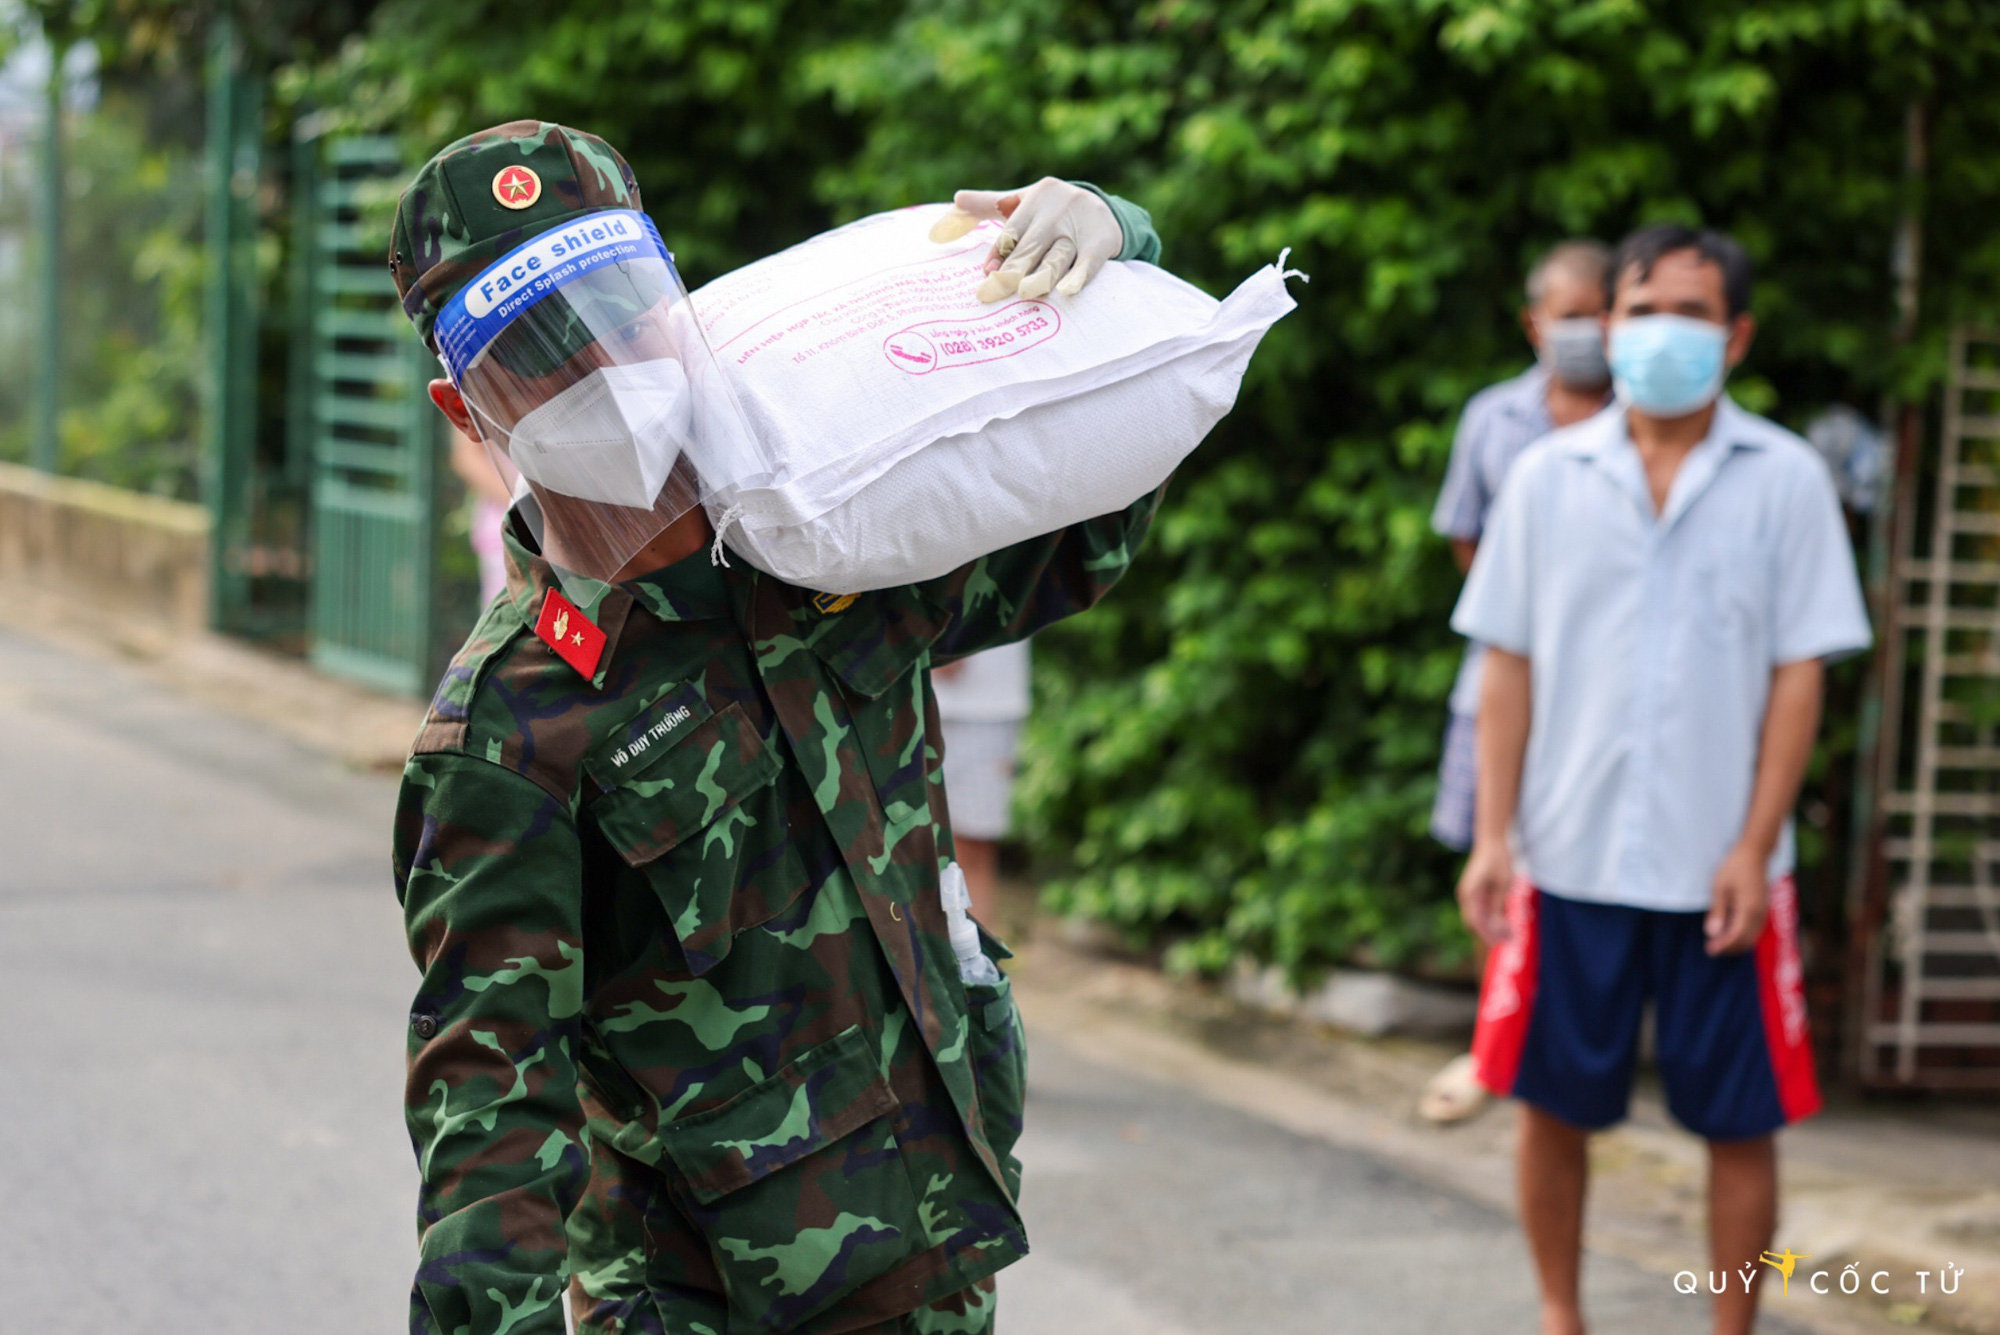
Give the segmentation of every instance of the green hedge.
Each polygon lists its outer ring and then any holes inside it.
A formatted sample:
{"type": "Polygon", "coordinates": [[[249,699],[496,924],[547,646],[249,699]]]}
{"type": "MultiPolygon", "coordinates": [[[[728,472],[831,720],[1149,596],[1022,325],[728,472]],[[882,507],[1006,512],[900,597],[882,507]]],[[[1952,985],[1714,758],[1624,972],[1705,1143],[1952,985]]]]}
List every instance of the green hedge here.
{"type": "Polygon", "coordinates": [[[1473,390],[1525,364],[1514,317],[1524,267],[1552,241],[1669,218],[1731,228],[1759,261],[1762,336],[1736,388],[1742,401],[1795,425],[1836,399],[1874,410],[1892,387],[1919,394],[1936,381],[1946,324],[2000,310],[1999,6],[1969,0],[1795,0],[1157,0],[913,0],[906,4],[585,0],[566,6],[390,0],[322,88],[424,144],[509,115],[541,115],[600,131],[630,153],[651,209],[696,279],[859,213],[1048,173],[1094,180],[1152,208],[1171,268],[1220,293],[1285,247],[1314,280],[1259,354],[1237,409],[1177,478],[1145,561],[1103,609],[1045,637],[1023,794],[1029,836],[1058,904],[1175,943],[1179,963],[1214,968],[1241,950],[1304,972],[1345,956],[1448,968],[1466,948],[1446,896],[1453,863],[1424,837],[1443,708],[1458,652],[1444,624],[1457,579],[1426,521],[1458,408],[1473,390]],[[1906,202],[1925,217],[1923,317],[1912,345],[1893,346],[1892,236],[1906,202]],[[1929,170],[1906,183],[1906,112],[1924,107],[1929,170]]]}
{"type": "MultiPolygon", "coordinates": [[[[1457,581],[1426,520],[1458,407],[1472,391],[1524,364],[1513,317],[1524,267],[1545,246],[1571,233],[1614,237],[1646,220],[1701,220],[1733,230],[1758,258],[1763,336],[1735,390],[1746,404],[1797,425],[1834,399],[1874,409],[1891,385],[1919,393],[1937,376],[1944,323],[1994,310],[2000,255],[1990,220],[2000,185],[1996,7],[1971,4],[1300,1],[1089,5],[985,1],[924,6],[884,43],[869,38],[812,58],[810,74],[869,128],[865,152],[822,171],[822,191],[848,212],[1046,171],[1100,180],[1153,208],[1170,266],[1219,292],[1287,245],[1314,281],[1260,354],[1237,410],[1178,478],[1150,558],[1106,610],[1048,637],[1024,795],[1032,840],[1049,865],[1056,904],[1176,942],[1179,963],[1215,968],[1241,950],[1304,972],[1342,956],[1448,966],[1466,945],[1447,902],[1453,863],[1424,837],[1443,708],[1457,652],[1443,624],[1457,581]],[[1913,349],[1892,349],[1891,239],[1906,197],[1925,210],[1925,319],[1913,349]],[[1914,193],[1904,187],[1906,108],[1925,104],[1931,169],[1914,193]]],[[[1835,720],[1834,747],[1851,746],[1852,727],[1835,720]]]]}

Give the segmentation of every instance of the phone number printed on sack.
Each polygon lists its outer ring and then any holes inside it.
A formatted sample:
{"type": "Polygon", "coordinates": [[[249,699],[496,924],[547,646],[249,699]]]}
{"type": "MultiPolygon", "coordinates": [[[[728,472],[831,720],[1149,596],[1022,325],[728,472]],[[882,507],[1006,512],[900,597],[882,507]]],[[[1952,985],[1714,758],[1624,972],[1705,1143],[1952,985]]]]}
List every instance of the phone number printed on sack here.
{"type": "Polygon", "coordinates": [[[1053,338],[1062,326],[1057,309],[1039,300],[1018,301],[973,321],[946,320],[921,323],[887,336],[882,345],[884,355],[893,367],[912,375],[925,375],[937,370],[982,364],[1014,356],[1053,338]]]}

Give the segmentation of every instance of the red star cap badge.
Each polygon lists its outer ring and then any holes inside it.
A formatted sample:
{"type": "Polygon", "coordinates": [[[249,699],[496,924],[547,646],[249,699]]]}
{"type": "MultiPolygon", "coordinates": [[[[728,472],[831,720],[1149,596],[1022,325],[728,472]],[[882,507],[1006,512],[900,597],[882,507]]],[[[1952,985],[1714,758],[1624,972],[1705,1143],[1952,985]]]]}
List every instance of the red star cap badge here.
{"type": "Polygon", "coordinates": [[[593,680],[607,639],[605,634],[555,588],[547,592],[534,632],[560,657],[586,679],[593,680]]]}
{"type": "Polygon", "coordinates": [[[493,179],[491,188],[495,199],[504,207],[515,210],[524,209],[534,204],[540,197],[542,186],[539,176],[530,168],[516,164],[502,169],[493,179]]]}

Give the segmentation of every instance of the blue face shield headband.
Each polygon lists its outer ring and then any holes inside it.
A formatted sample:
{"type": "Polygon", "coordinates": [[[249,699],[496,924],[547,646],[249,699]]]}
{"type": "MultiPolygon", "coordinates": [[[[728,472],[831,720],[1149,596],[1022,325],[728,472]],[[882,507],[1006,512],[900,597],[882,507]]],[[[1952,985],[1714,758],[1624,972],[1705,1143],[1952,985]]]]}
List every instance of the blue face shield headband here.
{"type": "Polygon", "coordinates": [[[441,357],[455,384],[463,385],[465,373],[489,352],[515,376],[545,376],[611,331],[628,324],[662,302],[686,299],[671,257],[651,219],[635,210],[606,210],[533,237],[495,261],[458,291],[438,315],[436,335],[441,357]]]}
{"type": "Polygon", "coordinates": [[[602,582],[614,579],[630,558],[720,484],[757,468],[760,456],[663,243],[650,220],[634,210],[605,210],[535,236],[482,270],[448,301],[435,324],[440,357],[480,438],[526,480],[547,522],[542,554],[564,575],[602,582]]]}

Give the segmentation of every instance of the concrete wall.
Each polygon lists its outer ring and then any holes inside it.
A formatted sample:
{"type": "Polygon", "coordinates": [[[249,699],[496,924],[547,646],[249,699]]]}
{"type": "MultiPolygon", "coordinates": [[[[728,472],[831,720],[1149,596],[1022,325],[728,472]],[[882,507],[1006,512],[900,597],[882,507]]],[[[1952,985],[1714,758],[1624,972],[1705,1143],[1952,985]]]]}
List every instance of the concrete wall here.
{"type": "Polygon", "coordinates": [[[1336,969],[1314,990],[1302,994],[1289,985],[1282,970],[1275,967],[1260,968],[1241,958],[1229,978],[1229,992],[1240,1003],[1286,1018],[1306,1018],[1369,1037],[1403,1034],[1463,1041],[1470,1036],[1477,1011],[1477,998],[1470,991],[1429,984],[1378,971],[1336,969]]]}
{"type": "Polygon", "coordinates": [[[0,593],[23,586],[89,603],[93,608],[152,621],[176,631],[198,631],[206,625],[210,517],[203,507],[81,480],[51,477],[18,465],[0,464],[0,593]]]}

